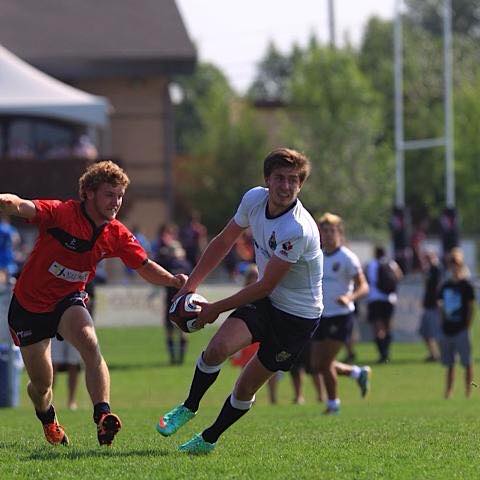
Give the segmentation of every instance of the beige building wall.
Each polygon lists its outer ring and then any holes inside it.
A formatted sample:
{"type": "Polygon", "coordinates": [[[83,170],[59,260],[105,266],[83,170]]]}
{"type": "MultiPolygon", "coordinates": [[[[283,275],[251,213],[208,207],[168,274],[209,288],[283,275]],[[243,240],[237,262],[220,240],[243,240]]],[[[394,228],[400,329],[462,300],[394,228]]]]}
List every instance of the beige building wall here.
{"type": "Polygon", "coordinates": [[[168,78],[164,76],[154,76],[146,78],[133,79],[123,78],[113,78],[77,81],[75,86],[88,92],[108,98],[114,109],[111,119],[111,136],[109,140],[111,157],[120,161],[127,172],[132,182],[127,193],[122,220],[129,228],[137,224],[149,238],[153,238],[160,224],[166,221],[169,215],[168,197],[169,181],[167,166],[170,160],[171,139],[167,137],[172,130],[171,106],[168,90],[168,78]]]}

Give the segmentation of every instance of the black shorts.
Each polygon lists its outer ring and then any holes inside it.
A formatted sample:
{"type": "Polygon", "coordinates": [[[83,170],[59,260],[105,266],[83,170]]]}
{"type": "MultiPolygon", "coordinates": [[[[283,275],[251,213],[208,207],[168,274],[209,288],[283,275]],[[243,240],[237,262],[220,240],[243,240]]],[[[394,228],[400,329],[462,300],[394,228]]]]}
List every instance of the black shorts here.
{"type": "Polygon", "coordinates": [[[245,322],[253,337],[253,342],[261,342],[257,355],[263,366],[273,372],[280,370],[289,371],[296,360],[313,334],[318,325],[319,319],[307,319],[289,314],[274,307],[268,298],[264,298],[239,308],[230,314],[230,317],[240,318],[245,322]]]}
{"type": "Polygon", "coordinates": [[[72,293],[59,302],[56,306],[54,312],[36,313],[30,312],[22,307],[14,295],[11,301],[8,314],[8,320],[10,332],[15,345],[23,347],[37,343],[44,339],[51,338],[56,336],[59,340],[64,340],[57,332],[59,323],[64,312],[70,307],[74,305],[78,305],[86,308],[86,303],[88,296],[87,292],[82,291],[72,293]]]}
{"type": "MultiPolygon", "coordinates": [[[[297,357],[291,368],[292,375],[293,374],[297,373],[303,370],[308,374],[314,373],[312,368],[311,357],[311,341],[308,341],[304,348],[297,357]]],[[[317,330],[318,332],[318,327],[317,330]]]]}
{"type": "Polygon", "coordinates": [[[368,322],[373,323],[377,321],[380,321],[385,323],[389,323],[392,317],[394,308],[393,304],[387,301],[373,301],[368,304],[368,322]]]}
{"type": "Polygon", "coordinates": [[[329,339],[344,342],[348,340],[351,337],[354,323],[354,317],[352,313],[348,314],[328,317],[321,317],[320,324],[313,337],[313,341],[321,341],[329,339]]]}

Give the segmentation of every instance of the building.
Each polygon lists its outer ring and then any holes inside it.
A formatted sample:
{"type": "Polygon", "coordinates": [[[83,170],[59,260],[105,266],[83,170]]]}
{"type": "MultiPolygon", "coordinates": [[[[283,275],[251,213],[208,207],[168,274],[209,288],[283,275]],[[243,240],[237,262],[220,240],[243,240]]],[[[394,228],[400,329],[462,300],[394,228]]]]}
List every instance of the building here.
{"type": "Polygon", "coordinates": [[[174,156],[173,131],[173,111],[168,86],[173,75],[193,73],[196,62],[196,51],[183,22],[174,0],[88,0],[76,1],[54,0],[0,0],[0,44],[38,69],[64,82],[89,93],[106,97],[113,107],[110,135],[101,139],[101,156],[116,159],[127,170],[132,182],[128,192],[128,207],[122,220],[129,225],[138,224],[148,235],[153,235],[158,225],[170,217],[173,204],[172,164],[174,156]]]}

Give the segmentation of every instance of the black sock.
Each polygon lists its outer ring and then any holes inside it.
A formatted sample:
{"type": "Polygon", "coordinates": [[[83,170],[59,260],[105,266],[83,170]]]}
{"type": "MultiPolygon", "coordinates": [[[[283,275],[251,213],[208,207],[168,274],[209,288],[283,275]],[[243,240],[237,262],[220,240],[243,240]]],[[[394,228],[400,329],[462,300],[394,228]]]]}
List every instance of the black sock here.
{"type": "Polygon", "coordinates": [[[389,353],[390,347],[392,340],[392,336],[389,332],[389,334],[387,334],[384,340],[384,346],[385,358],[387,358],[389,357],[389,353]]]}
{"type": "Polygon", "coordinates": [[[375,339],[375,343],[376,343],[380,358],[384,358],[384,352],[383,339],[382,339],[378,337],[376,338],[375,339]]]}
{"type": "Polygon", "coordinates": [[[42,423],[44,425],[54,422],[56,414],[55,409],[53,405],[50,405],[49,409],[45,412],[41,412],[37,410],[35,410],[36,415],[37,417],[42,423]]]}
{"type": "Polygon", "coordinates": [[[105,402],[100,402],[94,405],[94,409],[93,418],[95,423],[98,424],[99,421],[101,416],[106,413],[110,413],[111,412],[109,403],[105,402]]]}
{"type": "Polygon", "coordinates": [[[167,341],[167,348],[169,356],[170,361],[170,365],[171,364],[175,363],[174,344],[173,340],[172,338],[168,338],[167,341]]]}
{"type": "Polygon", "coordinates": [[[208,428],[202,432],[202,436],[205,441],[211,443],[215,443],[222,433],[249,411],[249,408],[243,409],[234,408],[231,404],[231,394],[226,400],[219,415],[214,423],[208,428]]]}
{"type": "MultiPolygon", "coordinates": [[[[199,404],[204,395],[209,388],[215,381],[220,373],[220,369],[212,373],[206,373],[200,370],[197,361],[197,364],[188,397],[183,404],[186,407],[193,412],[195,412],[199,409],[199,404]]],[[[203,363],[202,357],[198,360],[203,363]]]]}
{"type": "Polygon", "coordinates": [[[186,351],[187,343],[188,343],[186,339],[184,338],[180,338],[179,347],[179,355],[178,362],[179,364],[183,364],[186,351]]]}

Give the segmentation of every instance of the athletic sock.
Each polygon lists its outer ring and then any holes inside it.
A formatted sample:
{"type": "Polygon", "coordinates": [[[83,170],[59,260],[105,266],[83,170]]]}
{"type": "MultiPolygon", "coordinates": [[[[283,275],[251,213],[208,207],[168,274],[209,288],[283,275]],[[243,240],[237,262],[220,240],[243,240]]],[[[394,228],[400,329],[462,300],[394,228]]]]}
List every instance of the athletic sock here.
{"type": "Polygon", "coordinates": [[[173,364],[175,361],[174,347],[174,343],[172,338],[168,338],[166,344],[167,342],[167,350],[169,355],[170,363],[171,364],[173,364]]]}
{"type": "Polygon", "coordinates": [[[354,379],[358,379],[359,378],[361,373],[361,369],[359,366],[355,365],[353,365],[352,368],[352,372],[350,373],[350,377],[354,379]]]}
{"type": "Polygon", "coordinates": [[[216,443],[216,442],[222,433],[249,411],[255,399],[255,395],[250,401],[240,401],[234,397],[233,392],[226,400],[219,415],[214,423],[208,428],[202,432],[202,436],[205,441],[211,443],[216,443]]]}
{"type": "Polygon", "coordinates": [[[392,340],[392,336],[389,332],[389,334],[387,334],[384,340],[384,344],[385,358],[389,358],[390,345],[391,345],[392,340]]]}
{"type": "Polygon", "coordinates": [[[330,410],[338,410],[340,407],[340,403],[341,403],[339,398],[338,398],[331,400],[327,400],[327,408],[330,410]]]}
{"type": "Polygon", "coordinates": [[[179,364],[183,364],[186,351],[187,343],[188,343],[186,339],[184,338],[180,338],[179,347],[179,353],[178,362],[179,364]]]}
{"type": "Polygon", "coordinates": [[[111,412],[109,403],[105,402],[100,402],[96,404],[95,403],[94,408],[93,419],[96,424],[100,421],[100,417],[104,414],[109,413],[111,412]]]}
{"type": "Polygon", "coordinates": [[[55,409],[53,405],[50,405],[50,406],[46,412],[41,412],[35,409],[35,412],[37,417],[41,422],[44,425],[54,422],[56,414],[55,409]]]}
{"type": "Polygon", "coordinates": [[[193,412],[197,412],[201,400],[206,392],[218,377],[221,367],[221,365],[208,366],[203,359],[203,351],[197,361],[196,367],[189,394],[183,405],[193,412]]]}

